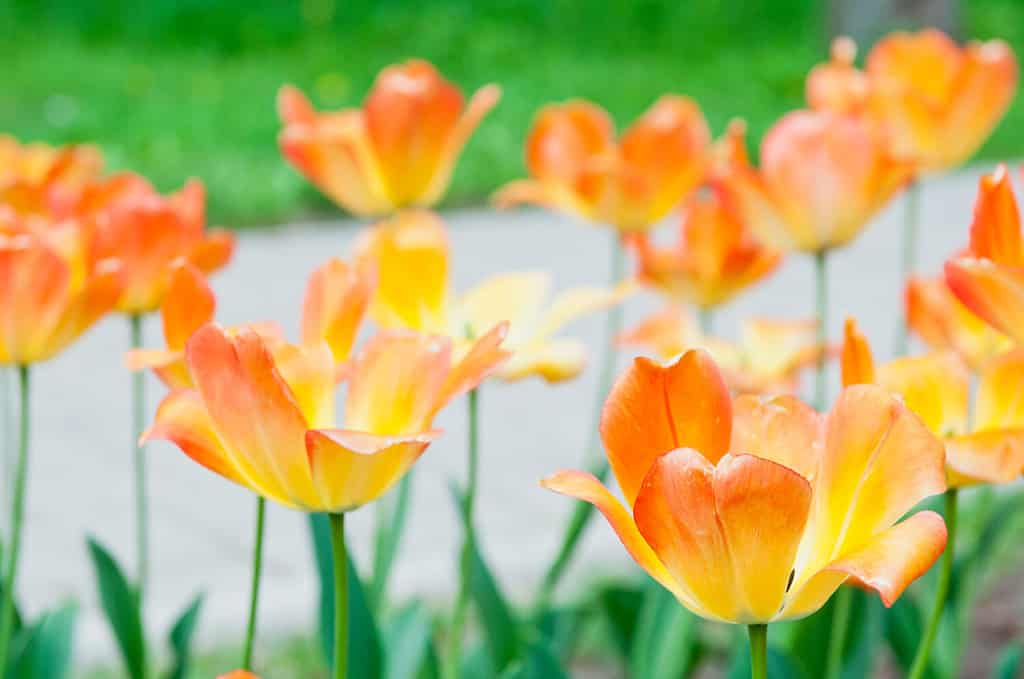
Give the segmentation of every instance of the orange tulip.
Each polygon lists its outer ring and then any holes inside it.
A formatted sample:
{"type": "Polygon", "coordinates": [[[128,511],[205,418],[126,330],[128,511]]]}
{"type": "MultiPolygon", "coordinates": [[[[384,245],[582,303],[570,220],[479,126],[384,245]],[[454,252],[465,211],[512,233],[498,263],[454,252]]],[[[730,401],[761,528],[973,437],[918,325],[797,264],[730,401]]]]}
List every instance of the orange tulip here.
{"type": "Polygon", "coordinates": [[[945,276],[950,289],[963,304],[997,330],[1006,334],[1016,343],[1024,343],[1024,246],[1022,242],[1020,216],[1008,173],[1005,166],[999,166],[994,173],[982,177],[970,232],[970,245],[966,251],[948,260],[945,265],[945,276]]]}
{"type": "Polygon", "coordinates": [[[57,227],[42,233],[28,228],[12,214],[0,215],[0,326],[0,365],[28,365],[49,359],[67,347],[113,307],[122,289],[121,269],[117,261],[105,260],[86,267],[80,231],[73,225],[57,227]]]}
{"type": "Polygon", "coordinates": [[[186,362],[195,388],[172,391],[159,406],[155,422],[142,440],[169,439],[196,462],[268,499],[308,512],[344,513],[376,499],[397,481],[440,433],[430,428],[434,416],[449,400],[477,386],[507,355],[500,347],[506,328],[500,325],[479,339],[459,361],[453,361],[451,342],[444,338],[400,332],[382,333],[369,342],[354,359],[347,374],[349,381],[342,429],[334,428],[334,359],[326,343],[298,346],[279,343],[271,348],[265,338],[248,328],[231,333],[209,323],[193,334],[186,347],[186,362]]]}
{"type": "Polygon", "coordinates": [[[906,316],[908,327],[921,338],[930,349],[936,351],[955,351],[973,370],[979,370],[992,358],[1008,350],[1012,344],[1007,337],[990,326],[961,303],[950,290],[944,278],[923,278],[914,276],[907,281],[905,289],[906,316]]]}
{"type": "Polygon", "coordinates": [[[414,60],[382,70],[360,109],[352,109],[319,114],[301,92],[290,86],[283,87],[278,94],[278,111],[284,127],[278,139],[282,153],[297,169],[331,199],[356,216],[384,216],[408,206],[432,206],[440,200],[449,185],[457,157],[482,119],[498,102],[501,90],[493,84],[477,90],[466,107],[461,91],[426,61],[414,60]]]}
{"type": "Polygon", "coordinates": [[[981,146],[1008,109],[1016,90],[1018,75],[1018,65],[1011,49],[1005,42],[997,40],[981,43],[971,42],[962,48],[939,30],[929,29],[915,33],[895,32],[879,41],[867,56],[866,71],[872,83],[891,144],[898,157],[915,161],[926,171],[944,170],[962,164],[981,146]]]}
{"type": "Polygon", "coordinates": [[[904,402],[945,445],[949,486],[957,487],[981,483],[1007,483],[1019,477],[1024,469],[1024,404],[1019,402],[1019,389],[1024,377],[1024,351],[1014,350],[989,361],[980,371],[973,427],[969,428],[969,375],[965,364],[957,355],[949,352],[899,358],[876,367],[868,343],[853,319],[847,319],[842,356],[843,384],[875,383],[902,397],[904,402]]]}
{"type": "Polygon", "coordinates": [[[709,159],[710,133],[703,115],[693,100],[678,96],[663,96],[616,140],[614,126],[606,111],[584,100],[544,107],[536,117],[526,143],[526,165],[532,178],[513,182],[501,189],[495,198],[499,206],[527,203],[542,205],[613,227],[623,233],[646,231],[663,218],[703,181],[709,159]]]}
{"type": "Polygon", "coordinates": [[[89,186],[69,212],[86,222],[91,235],[90,248],[95,259],[115,258],[122,263],[126,286],[117,305],[119,311],[133,315],[154,311],[161,306],[171,277],[172,265],[180,258],[185,258],[206,274],[220,269],[230,260],[235,246],[235,236],[225,231],[205,232],[205,191],[201,182],[192,179],[178,192],[166,197],[159,195],[146,180],[137,175],[123,173],[89,186]]]}
{"type": "Polygon", "coordinates": [[[618,380],[605,403],[600,428],[611,468],[627,504],[621,504],[593,475],[565,470],[541,482],[547,488],[592,503],[603,513],[632,557],[687,608],[706,619],[747,624],[801,618],[817,611],[849,577],[878,592],[884,604],[890,607],[909,583],[929,569],[946,545],[946,529],[941,516],[927,510],[898,521],[920,501],[945,489],[942,446],[905,407],[879,387],[864,385],[843,390],[830,413],[822,415],[792,396],[765,401],[752,395],[732,400],[716,365],[698,349],[667,367],[639,358],[618,380]]]}
{"type": "Polygon", "coordinates": [[[785,321],[759,318],[748,319],[741,325],[740,342],[736,343],[703,334],[688,314],[678,307],[670,305],[620,335],[617,339],[619,346],[638,346],[647,349],[663,360],[673,359],[687,351],[698,348],[707,351],[717,362],[731,390],[737,393],[768,394],[793,393],[798,390],[801,372],[815,363],[820,352],[816,335],[817,323],[812,320],[785,321]]]}
{"type": "Polygon", "coordinates": [[[834,39],[831,46],[831,62],[815,66],[809,73],[806,84],[806,98],[809,107],[815,110],[833,111],[839,113],[862,113],[871,110],[871,97],[872,87],[869,77],[854,65],[857,49],[855,42],[849,38],[844,36],[834,39]]]}
{"type": "Polygon", "coordinates": [[[21,144],[12,137],[0,135],[0,205],[10,208],[24,216],[49,216],[74,198],[86,183],[98,177],[103,165],[102,156],[96,148],[88,145],[55,147],[40,143],[30,144],[21,144]]]}
{"type": "Polygon", "coordinates": [[[550,276],[541,272],[523,272],[494,275],[454,300],[450,293],[447,234],[440,218],[430,212],[406,212],[366,230],[356,245],[357,257],[372,262],[377,273],[377,289],[371,307],[371,314],[384,328],[407,328],[415,331],[445,335],[451,338],[460,354],[470,337],[477,337],[502,320],[510,323],[509,337],[504,345],[512,357],[496,374],[498,378],[510,381],[537,375],[550,382],[566,380],[578,375],[585,367],[587,352],[583,343],[556,335],[561,328],[578,317],[618,303],[633,290],[627,283],[611,290],[593,288],[575,288],[562,292],[546,304],[551,286],[550,276]]]}
{"type": "Polygon", "coordinates": [[[841,246],[852,240],[885,204],[912,177],[912,166],[891,157],[881,137],[866,117],[823,111],[800,110],[786,115],[770,129],[763,139],[760,156],[761,168],[755,171],[746,161],[733,163],[718,180],[739,216],[764,243],[779,249],[818,252],[841,246]]]}
{"type": "Polygon", "coordinates": [[[674,301],[711,309],[730,300],[741,291],[771,273],[781,261],[781,254],[763,246],[755,240],[739,217],[722,198],[720,189],[711,189],[708,193],[692,197],[682,219],[678,242],[672,247],[657,247],[646,237],[637,238],[638,274],[640,281],[652,286],[674,301]]]}

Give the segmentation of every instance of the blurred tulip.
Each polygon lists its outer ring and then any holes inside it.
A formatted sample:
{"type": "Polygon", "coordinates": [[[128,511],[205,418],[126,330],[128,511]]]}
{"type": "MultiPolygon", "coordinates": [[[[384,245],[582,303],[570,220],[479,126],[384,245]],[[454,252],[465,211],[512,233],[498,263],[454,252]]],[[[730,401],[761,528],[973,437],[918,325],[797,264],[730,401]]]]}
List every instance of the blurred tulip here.
{"type": "Polygon", "coordinates": [[[816,332],[817,324],[812,320],[785,321],[759,318],[745,320],[741,327],[740,342],[735,343],[702,333],[688,314],[679,307],[669,305],[618,337],[619,346],[639,346],[651,351],[662,360],[671,360],[690,350],[703,349],[713,356],[732,392],[768,395],[793,393],[798,391],[801,373],[815,363],[820,352],[816,332]]]}
{"type": "Polygon", "coordinates": [[[0,218],[0,346],[0,364],[24,366],[49,359],[67,347],[113,307],[122,289],[121,268],[116,260],[101,260],[93,266],[85,266],[80,232],[73,226],[65,226],[43,233],[27,228],[20,219],[9,214],[0,218]]]}
{"type": "Polygon", "coordinates": [[[146,180],[137,175],[122,173],[88,186],[70,212],[85,223],[90,233],[90,248],[94,259],[114,258],[122,263],[126,286],[117,305],[119,311],[134,316],[160,308],[169,284],[173,265],[180,258],[186,259],[204,273],[209,274],[225,266],[232,256],[235,244],[235,237],[227,231],[205,231],[205,191],[201,182],[192,179],[178,192],[165,197],[156,192],[146,180]]]}
{"type": "Polygon", "coordinates": [[[993,173],[982,177],[970,232],[970,243],[968,249],[948,260],[945,265],[946,282],[956,297],[970,310],[997,330],[1006,334],[1017,344],[1024,343],[1024,248],[1022,244],[1020,214],[1006,167],[1001,165],[993,173]]]}
{"type": "Polygon", "coordinates": [[[360,216],[382,216],[410,206],[432,206],[440,200],[449,185],[457,157],[480,122],[500,99],[500,88],[490,84],[477,91],[466,106],[460,89],[444,79],[429,62],[414,60],[382,69],[361,108],[319,114],[300,91],[288,85],[281,88],[278,97],[278,112],[284,127],[278,139],[283,155],[318,188],[347,211],[360,216]]]}
{"type": "Polygon", "coordinates": [[[950,290],[944,278],[925,278],[914,276],[906,282],[905,292],[906,317],[910,329],[918,335],[932,351],[954,351],[974,370],[979,370],[992,358],[1008,350],[1013,345],[1007,337],[990,326],[961,303],[950,290]]]}
{"type": "Polygon", "coordinates": [[[576,101],[544,107],[538,114],[526,142],[526,164],[531,178],[510,183],[496,194],[498,206],[530,203],[556,209],[616,228],[621,233],[646,231],[663,218],[700,184],[707,169],[711,141],[708,126],[698,106],[687,97],[667,95],[661,98],[616,140],[613,121],[603,109],[586,101],[576,101]]]}
{"type": "Polygon", "coordinates": [[[103,165],[103,160],[99,150],[92,146],[82,145],[55,147],[40,143],[22,144],[12,137],[0,135],[0,205],[12,209],[24,217],[38,216],[47,217],[75,198],[86,183],[98,177],[103,165]]]}
{"type": "Polygon", "coordinates": [[[781,260],[781,254],[763,246],[755,240],[739,217],[723,199],[719,188],[712,188],[708,193],[691,198],[682,219],[678,242],[671,247],[656,247],[645,235],[637,238],[638,274],[640,281],[653,287],[675,302],[692,304],[704,309],[711,309],[728,301],[741,291],[774,271],[781,260]]]}
{"type": "Polygon", "coordinates": [[[236,670],[220,676],[216,679],[258,679],[260,678],[256,675],[244,670],[236,670]]]}
{"type": "Polygon", "coordinates": [[[619,303],[633,290],[629,284],[622,284],[611,290],[596,288],[574,288],[560,293],[545,307],[551,286],[550,276],[541,272],[523,272],[494,275],[454,300],[450,294],[447,234],[442,221],[433,213],[423,211],[404,213],[367,229],[355,246],[357,259],[371,261],[377,273],[377,289],[371,305],[371,315],[384,328],[401,328],[449,336],[459,355],[472,337],[478,337],[499,322],[509,321],[509,335],[503,347],[512,354],[510,360],[494,374],[500,379],[510,381],[537,375],[550,382],[572,379],[583,370],[588,355],[582,342],[556,336],[557,330],[581,316],[619,303]]]}
{"type": "Polygon", "coordinates": [[[1019,387],[1024,381],[1024,351],[1013,350],[989,361],[980,371],[973,427],[968,427],[970,383],[967,367],[955,353],[945,352],[912,357],[901,357],[876,367],[867,341],[852,318],[846,320],[842,358],[843,384],[875,383],[900,396],[906,405],[945,444],[949,486],[954,487],[984,483],[1008,483],[1019,477],[1024,469],[1024,404],[1019,403],[1019,387]]]}
{"type": "Polygon", "coordinates": [[[826,416],[790,396],[765,401],[752,395],[732,400],[716,365],[699,349],[666,367],[640,358],[619,378],[605,405],[600,429],[612,470],[625,499],[624,507],[594,476],[565,470],[543,481],[544,487],[592,503],[603,513],[633,558],[687,608],[706,619],[747,624],[802,618],[818,610],[849,577],[878,592],[885,606],[891,606],[909,584],[929,568],[945,547],[946,530],[941,516],[925,510],[898,523],[918,502],[945,489],[942,446],[906,408],[881,388],[865,385],[845,389],[826,416]]]}
{"type": "Polygon", "coordinates": [[[857,49],[855,42],[848,37],[842,36],[833,40],[831,47],[831,61],[815,66],[809,73],[806,84],[806,98],[808,106],[814,110],[856,114],[871,110],[871,84],[868,76],[854,65],[857,49]]]}
{"type": "Polygon", "coordinates": [[[734,163],[717,179],[739,217],[767,245],[786,251],[823,252],[847,243],[860,233],[867,223],[912,176],[912,166],[891,158],[883,141],[867,118],[826,111],[801,110],[787,114],[770,129],[762,141],[760,157],[761,167],[757,171],[744,161],[734,163]]]}
{"type": "Polygon", "coordinates": [[[144,440],[162,439],[171,441],[196,462],[268,499],[309,512],[343,513],[374,500],[395,484],[440,433],[430,428],[434,415],[454,397],[475,387],[508,356],[500,346],[507,328],[499,325],[475,342],[460,360],[453,360],[450,339],[392,331],[374,337],[351,362],[342,429],[334,429],[334,359],[327,344],[296,346],[281,343],[271,347],[265,338],[248,328],[231,333],[209,323],[193,334],[186,347],[186,361],[195,388],[174,391],[165,398],[144,440]]]}
{"type": "Polygon", "coordinates": [[[972,42],[962,48],[939,30],[927,29],[916,33],[895,32],[880,40],[871,50],[866,61],[866,67],[891,144],[897,157],[913,161],[926,171],[939,171],[958,166],[967,160],[987,138],[1008,109],[1016,90],[1018,75],[1018,64],[1010,47],[1004,41],[972,42]]]}

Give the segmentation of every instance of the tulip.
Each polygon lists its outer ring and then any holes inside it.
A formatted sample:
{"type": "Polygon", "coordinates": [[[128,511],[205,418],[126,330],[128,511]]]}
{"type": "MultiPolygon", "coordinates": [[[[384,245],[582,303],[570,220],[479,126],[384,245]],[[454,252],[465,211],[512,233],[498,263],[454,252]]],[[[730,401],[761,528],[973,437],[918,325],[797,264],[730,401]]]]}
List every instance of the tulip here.
{"type": "Polygon", "coordinates": [[[899,358],[876,367],[867,341],[852,318],[846,321],[842,360],[843,385],[874,382],[897,395],[945,445],[948,488],[946,495],[946,515],[949,544],[940,574],[933,611],[908,676],[918,679],[923,676],[945,604],[954,562],[958,489],[967,485],[1007,483],[1019,478],[1024,468],[1024,407],[1019,398],[1020,385],[1024,375],[1024,350],[1016,349],[988,361],[980,372],[972,425],[969,405],[970,383],[967,367],[957,355],[949,352],[899,358]]]}
{"type": "Polygon", "coordinates": [[[731,400],[725,381],[707,354],[694,349],[666,368],[640,357],[625,371],[607,397],[600,428],[611,467],[625,500],[625,506],[594,477],[578,471],[563,471],[541,482],[546,488],[592,503],[602,512],[636,562],[693,613],[710,620],[757,626],[751,631],[763,636],[766,623],[802,618],[817,611],[848,578],[878,593],[886,606],[891,606],[910,582],[926,571],[944,549],[947,533],[941,517],[927,510],[899,520],[922,499],[945,490],[942,446],[909,410],[879,387],[863,385],[846,388],[826,416],[788,395],[766,401],[752,395],[731,400]]]}
{"type": "Polygon", "coordinates": [[[953,351],[974,370],[979,370],[991,359],[1007,351],[1013,345],[1007,337],[990,326],[961,303],[951,291],[944,278],[924,278],[915,276],[907,281],[905,289],[906,316],[909,328],[918,335],[932,351],[953,351]]]}
{"type": "Polygon", "coordinates": [[[260,679],[256,675],[244,670],[236,670],[220,676],[217,679],[260,679]]]}
{"type": "Polygon", "coordinates": [[[121,291],[120,267],[116,261],[102,261],[91,267],[85,266],[80,230],[73,224],[41,232],[28,227],[23,220],[9,212],[0,216],[0,365],[17,367],[21,408],[19,446],[14,478],[9,531],[6,535],[3,586],[0,592],[0,666],[6,668],[14,618],[14,598],[26,493],[29,423],[29,369],[31,365],[48,360],[67,347],[113,307],[121,291]]]}
{"type": "Polygon", "coordinates": [[[667,95],[661,98],[616,140],[614,126],[608,114],[597,105],[582,100],[547,106],[538,113],[526,143],[526,162],[531,178],[510,183],[498,192],[496,200],[500,206],[527,203],[542,205],[612,227],[622,234],[648,231],[703,181],[709,158],[710,133],[703,115],[697,105],[687,97],[667,95]]]}
{"type": "Polygon", "coordinates": [[[290,86],[283,87],[278,94],[278,112],[284,127],[278,141],[284,157],[331,200],[357,216],[383,216],[411,206],[432,206],[440,200],[449,185],[458,155],[485,115],[499,102],[501,89],[490,84],[477,91],[466,106],[462,92],[425,61],[413,60],[381,70],[361,108],[319,114],[300,91],[290,86]]]}
{"type": "Polygon", "coordinates": [[[1024,247],[1022,243],[1020,215],[1009,176],[1005,166],[1000,165],[993,173],[982,177],[970,232],[970,244],[966,251],[955,256],[945,263],[946,282],[956,297],[971,311],[997,330],[1007,335],[1017,344],[1024,343],[1024,247]]]}
{"type": "Polygon", "coordinates": [[[662,360],[671,360],[692,349],[703,349],[713,357],[732,392],[743,394],[772,395],[794,393],[798,390],[800,374],[816,362],[819,354],[829,351],[816,342],[817,324],[812,320],[788,321],[758,318],[745,320],[741,326],[740,341],[735,343],[708,334],[699,329],[688,314],[677,306],[669,305],[619,336],[618,345],[643,347],[662,360]]]}
{"type": "Polygon", "coordinates": [[[730,300],[741,291],[774,271],[781,260],[781,254],[762,245],[755,240],[739,217],[723,199],[720,188],[712,188],[705,194],[692,197],[682,220],[677,243],[669,247],[656,247],[646,237],[637,240],[638,276],[640,281],[656,289],[674,302],[696,305],[703,314],[730,300]]]}
{"type": "Polygon", "coordinates": [[[808,75],[806,83],[806,99],[809,107],[815,110],[822,110],[840,113],[856,113],[872,112],[872,84],[868,76],[854,65],[857,51],[856,43],[848,37],[840,36],[832,42],[829,62],[815,66],[808,75]]]}
{"type": "Polygon", "coordinates": [[[74,199],[86,183],[98,177],[103,165],[102,156],[96,147],[85,145],[54,147],[39,143],[31,144],[21,144],[12,137],[0,135],[0,204],[12,209],[24,216],[50,218],[52,214],[74,199]]]}

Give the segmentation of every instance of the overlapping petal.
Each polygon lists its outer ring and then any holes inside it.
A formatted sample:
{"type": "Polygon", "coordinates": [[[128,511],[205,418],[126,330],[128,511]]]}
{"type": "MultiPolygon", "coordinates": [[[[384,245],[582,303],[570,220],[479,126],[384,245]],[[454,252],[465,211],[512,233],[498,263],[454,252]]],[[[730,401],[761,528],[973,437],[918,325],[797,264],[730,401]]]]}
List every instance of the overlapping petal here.
{"type": "Polygon", "coordinates": [[[326,341],[337,363],[347,360],[352,350],[360,325],[369,306],[375,285],[375,276],[372,265],[367,262],[359,261],[349,264],[337,258],[332,258],[313,272],[308,281],[303,303],[301,325],[301,336],[303,343],[310,344],[326,341]]]}

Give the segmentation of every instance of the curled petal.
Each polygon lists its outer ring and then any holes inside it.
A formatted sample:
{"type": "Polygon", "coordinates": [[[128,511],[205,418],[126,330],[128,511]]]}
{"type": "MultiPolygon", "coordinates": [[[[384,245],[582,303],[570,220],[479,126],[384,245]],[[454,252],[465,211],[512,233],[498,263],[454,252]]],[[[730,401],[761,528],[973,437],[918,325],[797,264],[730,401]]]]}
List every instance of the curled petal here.
{"type": "Polygon", "coordinates": [[[1024,389],[1021,388],[1024,377],[1024,349],[1014,349],[999,356],[989,362],[980,373],[974,418],[974,431],[981,431],[1024,428],[1024,389]]]}
{"type": "Polygon", "coordinates": [[[1012,429],[984,431],[968,435],[953,437],[945,441],[947,465],[949,469],[949,485],[955,487],[984,483],[994,484],[1009,483],[1020,477],[1024,466],[1024,429],[1012,429]]]}
{"type": "Polygon", "coordinates": [[[947,261],[945,265],[945,275],[947,283],[958,299],[969,309],[995,328],[1009,336],[1016,342],[1024,342],[1024,266],[999,266],[990,260],[967,257],[959,257],[947,261]]]}
{"type": "Polygon", "coordinates": [[[844,340],[841,352],[841,362],[842,382],[843,386],[850,386],[856,384],[870,384],[875,382],[875,370],[873,358],[869,343],[853,318],[847,318],[844,327],[844,340]]]}
{"type": "Polygon", "coordinates": [[[202,326],[213,320],[216,306],[216,298],[205,278],[197,268],[186,262],[179,262],[173,267],[165,301],[161,309],[164,335],[167,347],[172,350],[183,350],[189,337],[202,326]]]}
{"type": "Polygon", "coordinates": [[[453,365],[434,403],[433,412],[438,412],[453,399],[478,387],[486,377],[498,370],[511,354],[502,345],[508,333],[508,323],[498,323],[480,338],[472,343],[461,359],[453,365]]]}
{"type": "Polygon", "coordinates": [[[1024,266],[1024,245],[1022,247],[1020,214],[1007,169],[1005,165],[1000,165],[993,173],[982,176],[974,211],[974,216],[970,231],[970,254],[976,257],[989,260],[999,265],[1016,266],[1024,266]]]}
{"type": "Polygon", "coordinates": [[[369,264],[361,262],[351,266],[339,259],[333,258],[310,275],[303,301],[301,333],[303,343],[311,345],[325,340],[330,347],[335,362],[340,363],[348,359],[361,323],[368,307],[375,285],[375,276],[369,264]]]}

